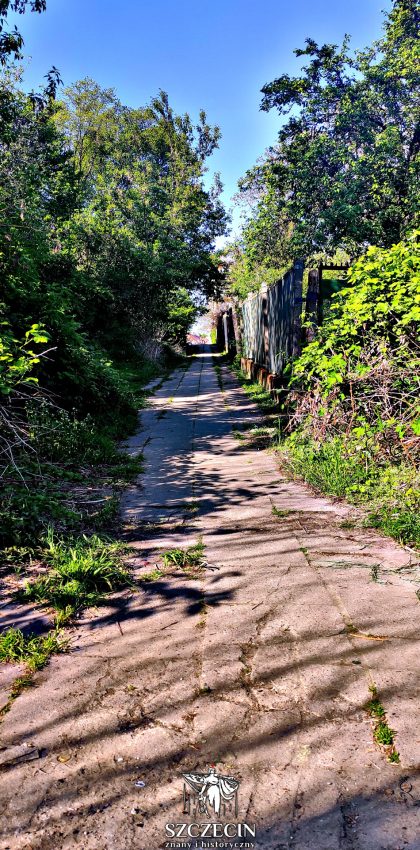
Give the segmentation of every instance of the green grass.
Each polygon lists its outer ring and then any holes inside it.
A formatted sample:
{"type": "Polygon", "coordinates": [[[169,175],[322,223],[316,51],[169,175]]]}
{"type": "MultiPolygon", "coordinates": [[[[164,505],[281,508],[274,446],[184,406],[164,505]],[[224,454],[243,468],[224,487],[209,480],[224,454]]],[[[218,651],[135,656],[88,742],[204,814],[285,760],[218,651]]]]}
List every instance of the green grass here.
{"type": "Polygon", "coordinates": [[[129,456],[128,454],[120,452],[114,460],[118,461],[111,466],[106,471],[115,485],[123,485],[132,482],[143,472],[144,468],[143,466],[144,458],[143,454],[139,454],[135,456],[129,456]]]}
{"type": "Polygon", "coordinates": [[[223,377],[222,368],[217,358],[213,357],[212,360],[214,369],[215,369],[218,384],[219,388],[222,393],[224,392],[224,384],[223,377]]]}
{"type": "Polygon", "coordinates": [[[186,572],[196,572],[202,569],[205,565],[204,551],[205,547],[200,538],[195,545],[185,549],[181,548],[173,548],[163,553],[162,558],[165,567],[175,567],[186,572]]]}
{"type": "MultiPolygon", "coordinates": [[[[281,457],[293,474],[303,478],[316,489],[328,495],[343,498],[352,503],[370,508],[364,523],[366,527],[374,527],[393,537],[403,544],[420,546],[420,515],[418,501],[418,493],[415,470],[404,465],[396,466],[378,464],[373,454],[357,451],[357,446],[339,436],[319,444],[297,432],[295,432],[284,441],[280,450],[281,457]]],[[[354,527],[354,523],[342,523],[340,527],[354,527]]]]}
{"type": "Polygon", "coordinates": [[[271,414],[275,412],[278,406],[276,401],[269,391],[265,389],[262,385],[247,377],[241,370],[239,357],[234,360],[230,365],[244,391],[259,407],[264,414],[271,414]]]}
{"type": "Polygon", "coordinates": [[[97,535],[83,536],[65,541],[55,536],[53,531],[49,531],[42,554],[42,559],[49,567],[48,572],[33,581],[27,583],[20,595],[25,601],[43,602],[49,604],[57,613],[57,620],[60,624],[67,621],[83,608],[99,604],[106,594],[131,583],[130,575],[123,565],[121,557],[126,547],[119,543],[112,542],[97,535]]]}
{"type": "Polygon", "coordinates": [[[385,748],[388,761],[395,763],[399,763],[400,759],[394,743],[394,733],[388,724],[384,707],[381,702],[376,687],[373,683],[369,688],[371,694],[371,698],[367,705],[367,709],[370,716],[374,720],[373,731],[373,737],[376,743],[385,748]]]}
{"type": "Polygon", "coordinates": [[[385,505],[378,510],[368,514],[367,523],[368,527],[379,529],[389,536],[393,537],[403,543],[412,544],[416,546],[420,546],[420,514],[415,510],[408,510],[403,507],[399,510],[387,509],[385,505]]]}
{"type": "Polygon", "coordinates": [[[159,568],[155,568],[155,569],[145,574],[141,575],[140,580],[142,582],[149,582],[156,581],[164,577],[165,573],[159,568]]]}
{"type": "Polygon", "coordinates": [[[9,712],[13,704],[13,703],[24,690],[34,685],[33,678],[34,670],[28,670],[25,674],[15,679],[9,692],[9,697],[5,705],[0,710],[0,721],[9,712]]]}
{"type": "Polygon", "coordinates": [[[32,634],[25,636],[20,629],[11,628],[0,635],[0,661],[18,664],[23,663],[27,666],[28,670],[33,671],[41,669],[47,662],[50,657],[53,653],[63,652],[67,648],[67,643],[56,630],[50,632],[44,636],[37,636],[32,634]]]}
{"type": "Polygon", "coordinates": [[[286,517],[293,513],[295,512],[293,510],[287,509],[282,510],[277,508],[275,505],[272,505],[272,515],[277,517],[280,518],[286,517]]]}

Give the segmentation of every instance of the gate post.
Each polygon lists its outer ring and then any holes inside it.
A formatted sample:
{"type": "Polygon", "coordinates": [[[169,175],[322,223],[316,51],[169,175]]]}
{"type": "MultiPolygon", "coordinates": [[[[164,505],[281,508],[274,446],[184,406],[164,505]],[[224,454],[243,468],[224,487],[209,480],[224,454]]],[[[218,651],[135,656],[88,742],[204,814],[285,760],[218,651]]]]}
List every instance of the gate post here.
{"type": "Polygon", "coordinates": [[[268,304],[268,287],[266,283],[263,283],[260,288],[260,292],[262,299],[262,320],[263,324],[264,346],[264,357],[265,361],[264,366],[269,370],[269,348],[270,344],[269,335],[269,327],[268,304]]]}
{"type": "Polygon", "coordinates": [[[320,275],[318,269],[309,270],[308,277],[308,286],[306,299],[305,316],[305,321],[311,323],[310,327],[305,328],[306,341],[309,343],[315,339],[315,330],[319,323],[319,310],[320,288],[320,275]]]}
{"type": "Polygon", "coordinates": [[[304,264],[303,260],[296,260],[293,267],[293,280],[292,303],[292,352],[292,359],[298,357],[301,351],[301,318],[303,298],[302,299],[303,287],[303,272],[304,264]]]}

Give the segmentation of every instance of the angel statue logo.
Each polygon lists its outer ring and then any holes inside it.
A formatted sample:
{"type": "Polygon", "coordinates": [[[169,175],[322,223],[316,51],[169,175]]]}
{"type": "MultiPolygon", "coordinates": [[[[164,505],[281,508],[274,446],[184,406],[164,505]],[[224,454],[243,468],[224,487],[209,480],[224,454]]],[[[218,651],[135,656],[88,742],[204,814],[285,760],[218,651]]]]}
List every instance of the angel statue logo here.
{"type": "Polygon", "coordinates": [[[232,777],[217,774],[215,767],[210,767],[207,773],[194,773],[182,774],[184,779],[183,800],[183,813],[194,816],[219,817],[231,814],[237,817],[238,813],[238,795],[239,781],[232,777]]]}
{"type": "Polygon", "coordinates": [[[213,764],[206,772],[193,772],[181,774],[183,781],[183,811],[184,819],[178,823],[172,822],[165,825],[166,836],[167,840],[163,846],[169,850],[207,850],[211,848],[235,850],[251,850],[255,849],[256,824],[238,821],[238,797],[239,781],[233,777],[217,773],[213,764]]]}

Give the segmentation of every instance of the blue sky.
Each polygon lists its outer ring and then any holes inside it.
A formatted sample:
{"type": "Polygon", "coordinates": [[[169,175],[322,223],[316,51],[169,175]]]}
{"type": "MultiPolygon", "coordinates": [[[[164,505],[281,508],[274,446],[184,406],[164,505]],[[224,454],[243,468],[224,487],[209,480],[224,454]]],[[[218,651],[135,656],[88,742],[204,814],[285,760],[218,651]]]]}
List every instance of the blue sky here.
{"type": "Polygon", "coordinates": [[[363,47],[380,35],[383,17],[380,10],[391,8],[391,0],[200,0],[113,0],[47,0],[47,12],[41,15],[28,14],[18,17],[17,23],[25,39],[25,55],[31,57],[25,77],[28,86],[37,88],[48,68],[55,64],[59,69],[66,85],[88,75],[105,87],[114,87],[123,103],[134,106],[144,104],[161,88],[168,91],[172,105],[179,112],[188,111],[193,117],[204,107],[211,123],[218,123],[223,133],[220,148],[211,160],[210,171],[219,170],[225,187],[223,200],[228,208],[239,178],[276,138],[280,120],[274,113],[266,114],[259,111],[260,87],[282,73],[294,73],[300,66],[292,50],[303,45],[305,37],[310,36],[319,41],[339,42],[347,31],[351,36],[353,47],[363,47]]]}

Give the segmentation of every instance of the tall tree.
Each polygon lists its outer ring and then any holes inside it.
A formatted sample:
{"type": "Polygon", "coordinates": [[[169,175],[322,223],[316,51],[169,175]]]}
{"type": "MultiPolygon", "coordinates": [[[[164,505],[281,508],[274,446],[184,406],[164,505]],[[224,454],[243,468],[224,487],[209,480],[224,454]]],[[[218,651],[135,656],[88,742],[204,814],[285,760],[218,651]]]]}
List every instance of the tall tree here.
{"type": "Polygon", "coordinates": [[[368,49],[352,54],[348,36],[340,47],[332,44],[319,45],[308,37],[305,48],[294,52],[308,61],[298,76],[282,75],[264,87],[261,107],[265,112],[275,108],[284,121],[277,142],[262,162],[249,172],[241,182],[241,190],[251,201],[253,212],[245,232],[246,251],[257,263],[263,255],[279,263],[297,255],[332,254],[340,247],[353,256],[359,254],[371,243],[387,247],[397,241],[411,227],[417,214],[418,156],[420,143],[419,0],[396,0],[386,20],[384,36],[368,49]]]}

